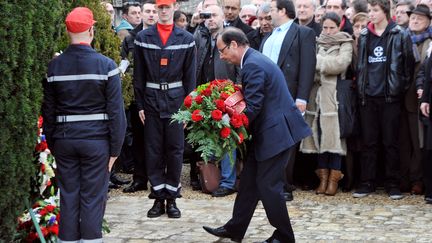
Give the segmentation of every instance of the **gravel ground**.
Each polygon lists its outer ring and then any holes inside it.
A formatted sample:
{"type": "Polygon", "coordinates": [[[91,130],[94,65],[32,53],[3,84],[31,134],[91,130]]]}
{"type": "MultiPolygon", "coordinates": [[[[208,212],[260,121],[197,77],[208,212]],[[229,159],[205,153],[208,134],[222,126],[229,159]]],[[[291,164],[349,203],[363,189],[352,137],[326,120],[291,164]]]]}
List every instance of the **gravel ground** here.
{"type": "MultiPolygon", "coordinates": [[[[374,205],[413,205],[424,204],[423,196],[416,196],[408,194],[403,194],[406,196],[401,200],[391,200],[383,190],[377,190],[377,192],[367,197],[359,199],[353,198],[351,192],[340,192],[333,196],[316,195],[313,191],[304,191],[297,189],[294,193],[294,200],[306,200],[314,202],[341,203],[364,203],[374,205]]],[[[184,164],[181,178],[182,188],[182,197],[186,199],[212,199],[211,195],[203,193],[199,191],[193,191],[190,186],[189,173],[190,167],[188,164],[184,164]]],[[[122,191],[127,185],[117,189],[112,189],[109,194],[112,197],[123,195],[134,196],[147,196],[150,191],[141,191],[134,193],[123,193],[122,191]]],[[[133,179],[131,174],[118,174],[123,178],[133,179]]],[[[236,194],[232,194],[223,198],[227,200],[234,200],[236,194]]]]}

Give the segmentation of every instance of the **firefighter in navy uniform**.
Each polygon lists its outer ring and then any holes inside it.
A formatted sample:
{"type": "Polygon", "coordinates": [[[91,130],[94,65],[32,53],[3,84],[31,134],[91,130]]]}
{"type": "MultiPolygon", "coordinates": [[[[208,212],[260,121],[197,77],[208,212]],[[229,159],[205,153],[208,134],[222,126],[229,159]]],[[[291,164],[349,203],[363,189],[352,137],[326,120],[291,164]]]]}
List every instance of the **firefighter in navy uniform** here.
{"type": "Polygon", "coordinates": [[[119,71],[114,61],[96,52],[90,45],[94,35],[93,14],[88,8],[79,7],[72,10],[66,18],[66,25],[71,43],[64,53],[54,59],[49,63],[47,77],[43,84],[44,90],[44,98],[42,108],[42,112],[44,120],[44,129],[49,147],[56,159],[57,167],[57,178],[60,190],[60,204],[62,215],[59,225],[59,242],[102,242],[102,223],[107,196],[109,173],[114,162],[120,153],[126,129],[126,121],[123,104],[119,71]]]}
{"type": "Polygon", "coordinates": [[[180,108],[186,95],[190,93],[195,87],[196,57],[195,43],[192,34],[174,26],[173,21],[174,6],[175,0],[157,0],[156,5],[159,18],[158,23],[138,33],[135,40],[134,71],[134,82],[135,96],[141,120],[144,125],[144,145],[145,161],[149,180],[152,186],[149,198],[155,199],[154,205],[147,213],[148,217],[158,217],[165,213],[165,200],[167,216],[171,218],[181,218],[181,211],[177,208],[175,200],[180,196],[180,179],[183,159],[184,137],[183,124],[177,123],[171,123],[171,116],[180,108]]]}

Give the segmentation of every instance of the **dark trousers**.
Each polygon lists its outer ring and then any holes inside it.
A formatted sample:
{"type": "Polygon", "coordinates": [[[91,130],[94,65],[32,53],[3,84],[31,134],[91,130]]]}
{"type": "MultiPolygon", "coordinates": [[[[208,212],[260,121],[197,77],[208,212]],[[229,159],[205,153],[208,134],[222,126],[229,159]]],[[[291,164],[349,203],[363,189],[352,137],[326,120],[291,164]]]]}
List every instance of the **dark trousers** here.
{"type": "Polygon", "coordinates": [[[133,138],[132,147],[132,151],[134,159],[135,164],[134,165],[134,170],[133,181],[146,184],[148,180],[145,161],[144,144],[144,126],[141,121],[139,117],[139,113],[136,104],[131,104],[129,109],[130,111],[132,136],[133,138]]]}
{"type": "Polygon", "coordinates": [[[291,225],[285,200],[283,196],[283,189],[285,182],[285,177],[284,168],[297,147],[292,147],[265,161],[256,161],[254,153],[251,147],[248,151],[248,157],[240,176],[241,180],[239,191],[235,200],[232,218],[224,226],[232,235],[239,238],[243,238],[245,234],[259,200],[263,201],[262,202],[270,224],[276,228],[273,234],[273,236],[282,242],[294,242],[294,234],[291,225]]]}
{"type": "Polygon", "coordinates": [[[55,141],[54,147],[57,166],[57,179],[60,191],[60,198],[61,218],[59,224],[59,239],[66,241],[76,241],[82,239],[90,240],[95,239],[102,239],[102,223],[107,197],[109,174],[108,170],[109,152],[109,142],[106,140],[95,140],[67,139],[55,141]]]}
{"type": "Polygon", "coordinates": [[[400,133],[400,157],[401,179],[404,184],[410,185],[410,183],[421,181],[423,172],[421,160],[421,154],[419,138],[419,118],[417,113],[409,112],[404,108],[402,108],[401,118],[400,133]]]}
{"type": "Polygon", "coordinates": [[[360,107],[361,134],[364,144],[361,159],[361,181],[375,183],[377,167],[378,156],[380,144],[382,143],[384,152],[385,164],[385,175],[388,186],[399,186],[400,177],[399,162],[399,130],[401,109],[400,102],[387,103],[384,98],[368,98],[365,105],[360,107]]]}
{"type": "Polygon", "coordinates": [[[423,165],[424,169],[423,180],[425,187],[425,196],[428,197],[432,197],[432,150],[424,150],[423,157],[423,165]]]}
{"type": "Polygon", "coordinates": [[[342,156],[338,154],[334,153],[325,152],[325,153],[318,154],[318,168],[322,169],[326,169],[341,170],[342,160],[342,156]]]}
{"type": "Polygon", "coordinates": [[[284,187],[286,191],[291,192],[295,190],[294,181],[294,168],[296,160],[297,153],[299,153],[299,147],[300,143],[297,143],[297,144],[292,147],[294,147],[293,151],[286,164],[285,171],[285,185],[284,187]]]}
{"type": "Polygon", "coordinates": [[[184,140],[184,134],[183,125],[179,123],[171,123],[171,119],[167,118],[160,118],[157,116],[146,114],[144,129],[144,145],[146,166],[149,180],[152,186],[152,191],[149,197],[155,199],[174,199],[180,196],[180,179],[183,160],[184,140]]]}

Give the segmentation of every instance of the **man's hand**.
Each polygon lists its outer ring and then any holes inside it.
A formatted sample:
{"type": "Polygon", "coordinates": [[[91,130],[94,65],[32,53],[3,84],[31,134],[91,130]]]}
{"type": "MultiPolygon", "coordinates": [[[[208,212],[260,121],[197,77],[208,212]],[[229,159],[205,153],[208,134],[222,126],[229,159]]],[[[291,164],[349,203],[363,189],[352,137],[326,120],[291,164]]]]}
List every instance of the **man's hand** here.
{"type": "Polygon", "coordinates": [[[423,94],[423,89],[418,89],[417,91],[418,99],[422,99],[421,98],[423,94]]]}
{"type": "Polygon", "coordinates": [[[421,111],[424,116],[429,117],[430,113],[430,104],[428,103],[421,103],[420,108],[421,111]]]}
{"type": "Polygon", "coordinates": [[[145,117],[144,110],[140,110],[139,112],[139,116],[141,120],[141,121],[143,124],[144,126],[145,122],[145,117]]]}
{"type": "Polygon", "coordinates": [[[110,157],[108,167],[108,171],[111,172],[111,170],[115,162],[118,157],[110,157]]]}
{"type": "Polygon", "coordinates": [[[306,104],[298,101],[296,101],[296,105],[298,109],[299,109],[302,114],[305,112],[306,108],[306,104]]]}

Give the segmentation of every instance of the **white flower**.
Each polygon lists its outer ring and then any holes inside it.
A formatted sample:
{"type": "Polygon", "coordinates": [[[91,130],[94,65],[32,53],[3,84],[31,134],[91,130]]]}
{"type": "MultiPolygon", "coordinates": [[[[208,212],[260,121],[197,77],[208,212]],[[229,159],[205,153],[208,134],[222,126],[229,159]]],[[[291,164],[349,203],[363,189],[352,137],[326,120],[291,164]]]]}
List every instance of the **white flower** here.
{"type": "Polygon", "coordinates": [[[230,118],[228,114],[224,114],[222,117],[221,123],[225,126],[229,126],[230,120],[230,118]]]}

